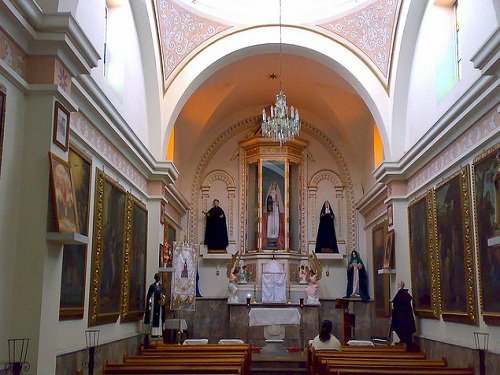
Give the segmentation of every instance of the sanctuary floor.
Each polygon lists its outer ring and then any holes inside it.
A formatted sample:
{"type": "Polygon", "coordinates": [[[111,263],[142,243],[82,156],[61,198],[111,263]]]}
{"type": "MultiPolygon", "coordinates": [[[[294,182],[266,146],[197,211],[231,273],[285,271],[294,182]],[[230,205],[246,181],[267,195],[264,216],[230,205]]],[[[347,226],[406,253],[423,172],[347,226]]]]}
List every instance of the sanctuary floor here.
{"type": "Polygon", "coordinates": [[[284,374],[306,374],[306,365],[307,353],[301,352],[294,353],[272,354],[252,353],[252,372],[259,375],[284,374]]]}

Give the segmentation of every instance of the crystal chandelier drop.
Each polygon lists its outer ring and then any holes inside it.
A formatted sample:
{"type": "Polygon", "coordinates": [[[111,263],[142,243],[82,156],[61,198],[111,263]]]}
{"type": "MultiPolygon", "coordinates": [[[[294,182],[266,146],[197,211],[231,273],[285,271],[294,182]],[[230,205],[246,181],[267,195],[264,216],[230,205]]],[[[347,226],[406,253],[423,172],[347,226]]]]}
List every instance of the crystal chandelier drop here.
{"type": "Polygon", "coordinates": [[[280,49],[279,58],[279,70],[280,90],[276,97],[276,102],[274,107],[271,104],[269,116],[264,108],[262,111],[262,126],[261,128],[263,136],[273,139],[275,141],[280,143],[280,147],[284,143],[293,139],[300,132],[300,121],[298,109],[291,106],[290,112],[287,105],[286,96],[282,88],[282,33],[281,10],[281,0],[279,2],[279,29],[280,41],[279,45],[280,49]]]}

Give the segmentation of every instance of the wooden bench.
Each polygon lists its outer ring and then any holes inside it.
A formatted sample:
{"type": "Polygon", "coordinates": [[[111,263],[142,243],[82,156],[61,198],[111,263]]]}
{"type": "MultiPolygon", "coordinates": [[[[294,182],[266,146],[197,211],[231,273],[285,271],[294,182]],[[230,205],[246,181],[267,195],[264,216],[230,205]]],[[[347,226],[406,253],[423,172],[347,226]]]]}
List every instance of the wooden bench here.
{"type": "Polygon", "coordinates": [[[111,364],[105,363],[103,370],[103,374],[107,375],[116,374],[126,374],[130,375],[141,374],[222,374],[241,375],[243,372],[241,367],[237,366],[211,365],[205,365],[201,366],[195,365],[157,365],[159,366],[142,364],[137,365],[135,364],[111,364]]]}
{"type": "Polygon", "coordinates": [[[317,372],[319,374],[330,374],[335,372],[335,370],[346,369],[371,369],[390,368],[399,369],[400,373],[404,372],[403,370],[415,368],[421,369],[436,368],[447,368],[447,362],[445,358],[438,360],[420,359],[416,360],[394,359],[363,359],[353,358],[349,360],[344,359],[322,360],[317,372]]]}
{"type": "Polygon", "coordinates": [[[341,369],[332,369],[329,374],[336,375],[357,375],[362,374],[369,375],[367,374],[376,375],[402,375],[400,374],[409,375],[474,375],[474,368],[451,368],[447,367],[425,368],[404,368],[406,369],[388,367],[386,368],[363,368],[341,369]]]}
{"type": "Polygon", "coordinates": [[[417,360],[426,358],[425,353],[421,352],[396,352],[372,351],[349,352],[327,351],[318,351],[312,350],[311,360],[308,366],[310,373],[316,373],[320,371],[322,360],[331,359],[343,359],[352,360],[354,356],[357,360],[359,358],[374,359],[384,359],[389,360],[394,359],[417,360]]]}

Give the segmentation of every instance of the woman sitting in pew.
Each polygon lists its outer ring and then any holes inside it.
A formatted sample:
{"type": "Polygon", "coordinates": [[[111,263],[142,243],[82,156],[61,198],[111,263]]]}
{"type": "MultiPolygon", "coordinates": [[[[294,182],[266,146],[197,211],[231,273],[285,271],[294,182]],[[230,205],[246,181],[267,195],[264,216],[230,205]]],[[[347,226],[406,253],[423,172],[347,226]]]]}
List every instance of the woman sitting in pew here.
{"type": "Polygon", "coordinates": [[[335,336],[331,334],[332,330],[332,322],[329,320],[324,320],[319,334],[312,340],[311,344],[315,350],[330,350],[341,351],[341,344],[339,340],[335,336]]]}

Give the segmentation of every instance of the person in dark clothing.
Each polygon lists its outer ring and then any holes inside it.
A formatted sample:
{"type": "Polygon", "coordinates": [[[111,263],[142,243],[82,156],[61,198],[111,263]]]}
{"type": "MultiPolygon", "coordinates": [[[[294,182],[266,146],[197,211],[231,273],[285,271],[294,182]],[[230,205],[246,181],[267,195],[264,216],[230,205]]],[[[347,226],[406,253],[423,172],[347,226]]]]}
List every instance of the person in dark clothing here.
{"type": "Polygon", "coordinates": [[[331,207],[329,201],[325,201],[322,207],[320,215],[320,222],[318,228],[315,250],[316,253],[339,253],[335,229],[334,220],[335,216],[331,207]]]}
{"type": "MultiPolygon", "coordinates": [[[[163,285],[160,282],[160,276],[157,272],[154,277],[155,282],[150,285],[148,291],[146,298],[146,307],[144,319],[144,324],[148,325],[151,324],[151,334],[155,337],[162,336],[163,332],[163,325],[165,321],[165,297],[163,285]]],[[[147,335],[144,342],[148,341],[147,335]]]]}
{"type": "Polygon", "coordinates": [[[409,349],[412,347],[412,334],[416,331],[416,327],[411,303],[412,297],[407,290],[403,281],[401,281],[397,284],[399,289],[392,301],[393,306],[390,332],[394,331],[399,337],[401,341],[406,344],[409,349]]]}
{"type": "Polygon", "coordinates": [[[228,235],[227,230],[226,217],[224,211],[219,206],[219,200],[214,198],[213,207],[209,211],[205,213],[206,217],[206,221],[205,238],[204,242],[208,249],[209,250],[217,250],[221,252],[225,252],[228,245],[228,235]]]}

